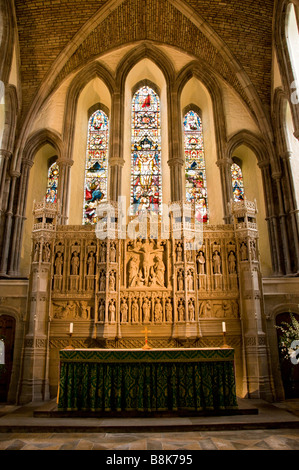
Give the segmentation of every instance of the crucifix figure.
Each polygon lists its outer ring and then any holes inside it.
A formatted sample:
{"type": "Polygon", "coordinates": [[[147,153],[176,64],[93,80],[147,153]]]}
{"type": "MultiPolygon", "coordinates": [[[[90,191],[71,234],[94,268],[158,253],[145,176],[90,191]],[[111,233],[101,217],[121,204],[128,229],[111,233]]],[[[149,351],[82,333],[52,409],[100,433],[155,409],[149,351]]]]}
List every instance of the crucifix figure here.
{"type": "Polygon", "coordinates": [[[152,241],[144,240],[140,243],[139,239],[135,244],[134,248],[129,249],[130,252],[133,252],[137,254],[141,257],[141,266],[143,277],[145,281],[145,285],[148,285],[149,277],[149,272],[151,260],[151,255],[155,254],[154,253],[162,252],[165,250],[162,248],[157,248],[153,246],[153,242],[152,241]]]}
{"type": "Polygon", "coordinates": [[[145,329],[141,332],[145,334],[145,343],[142,349],[151,349],[149,345],[148,344],[148,333],[152,332],[151,331],[147,329],[147,327],[145,327],[145,329]]]}

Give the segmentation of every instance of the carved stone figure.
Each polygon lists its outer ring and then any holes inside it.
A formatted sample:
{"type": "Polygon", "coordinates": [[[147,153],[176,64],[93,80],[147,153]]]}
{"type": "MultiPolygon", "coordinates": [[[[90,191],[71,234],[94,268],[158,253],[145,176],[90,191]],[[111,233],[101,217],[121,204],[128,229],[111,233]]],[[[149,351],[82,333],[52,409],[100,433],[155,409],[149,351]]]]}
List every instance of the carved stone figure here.
{"type": "Polygon", "coordinates": [[[138,278],[139,264],[136,257],[135,256],[131,256],[128,265],[128,287],[135,287],[137,283],[138,278]]]}
{"type": "Polygon", "coordinates": [[[213,270],[214,274],[221,274],[221,260],[219,252],[217,250],[214,252],[213,259],[213,270]]]}
{"type": "Polygon", "coordinates": [[[139,320],[139,306],[135,297],[131,308],[132,312],[132,322],[137,323],[139,320]]]}
{"type": "Polygon", "coordinates": [[[149,281],[150,268],[151,262],[151,256],[155,253],[162,252],[165,250],[162,248],[156,248],[153,244],[152,240],[143,240],[141,243],[138,239],[132,248],[129,249],[130,252],[134,252],[140,256],[142,273],[145,285],[148,285],[149,281]]]}
{"type": "Polygon", "coordinates": [[[240,251],[241,261],[246,261],[248,259],[247,248],[246,244],[243,242],[240,247],[240,251]]]}
{"type": "Polygon", "coordinates": [[[74,275],[78,275],[79,271],[79,267],[80,261],[77,251],[74,251],[71,261],[71,274],[74,275]]]}
{"type": "Polygon", "coordinates": [[[195,308],[193,300],[191,300],[190,299],[188,308],[189,316],[189,321],[194,321],[195,319],[195,308]]]}
{"type": "Polygon", "coordinates": [[[100,261],[101,263],[105,263],[106,261],[107,248],[105,243],[102,243],[100,249],[100,261]]]}
{"type": "Polygon", "coordinates": [[[228,266],[229,274],[235,274],[236,272],[236,257],[234,252],[232,251],[231,251],[228,257],[228,266]]]}
{"type": "Polygon", "coordinates": [[[183,291],[184,289],[184,279],[182,271],[179,271],[178,274],[178,280],[177,278],[178,284],[178,291],[183,291]]]}
{"type": "Polygon", "coordinates": [[[253,239],[250,243],[251,255],[253,261],[255,261],[257,259],[256,244],[254,240],[253,239]]]}
{"type": "Polygon", "coordinates": [[[162,322],[162,307],[160,299],[158,298],[155,305],[155,322],[162,322]]]}
{"type": "Polygon", "coordinates": [[[128,319],[128,307],[126,299],[123,298],[121,302],[120,312],[121,314],[121,322],[123,323],[127,323],[128,319]]]}
{"type": "Polygon", "coordinates": [[[34,252],[34,256],[33,261],[36,262],[39,260],[39,253],[40,247],[40,243],[37,242],[35,245],[34,252]]]}
{"type": "Polygon", "coordinates": [[[111,323],[115,323],[115,314],[116,310],[115,306],[115,302],[112,300],[111,302],[110,300],[108,311],[109,309],[109,319],[111,323]]]}
{"type": "Polygon", "coordinates": [[[178,317],[179,321],[184,321],[185,319],[185,308],[182,300],[179,301],[178,310],[178,317]]]}
{"type": "Polygon", "coordinates": [[[55,262],[55,274],[59,276],[63,275],[62,274],[63,259],[62,254],[59,250],[57,253],[57,256],[55,262]]]}
{"type": "Polygon", "coordinates": [[[90,319],[90,313],[91,307],[89,306],[87,301],[81,301],[80,306],[80,316],[83,320],[87,320],[90,319]]]}
{"type": "Polygon", "coordinates": [[[113,263],[117,262],[116,261],[116,248],[114,243],[113,242],[110,246],[110,261],[113,263]]]}
{"type": "Polygon", "coordinates": [[[165,267],[164,263],[159,257],[155,257],[154,259],[155,263],[153,267],[151,268],[150,285],[158,284],[161,288],[165,286],[164,274],[165,276],[165,267]]]}
{"type": "Polygon", "coordinates": [[[173,316],[173,311],[172,306],[171,299],[168,298],[167,300],[166,307],[166,321],[168,322],[172,322],[173,316]]]}
{"type": "Polygon", "coordinates": [[[47,263],[50,262],[51,252],[51,250],[48,242],[44,245],[43,252],[43,261],[47,263]]]}
{"type": "Polygon", "coordinates": [[[198,269],[198,273],[201,274],[205,274],[205,264],[206,262],[204,254],[202,251],[200,251],[197,256],[198,269]]]}
{"type": "Polygon", "coordinates": [[[183,251],[182,247],[180,243],[177,244],[176,253],[176,260],[177,262],[181,262],[182,260],[182,251],[183,251]]]}
{"type": "Polygon", "coordinates": [[[111,271],[109,277],[109,288],[111,291],[115,291],[116,286],[116,282],[115,275],[114,271],[111,271]]]}
{"type": "Polygon", "coordinates": [[[105,303],[102,299],[99,304],[99,320],[100,322],[104,322],[105,320],[105,303]]]}
{"type": "Polygon", "coordinates": [[[143,322],[146,323],[150,321],[150,309],[151,309],[149,301],[146,297],[143,303],[143,322]]]}
{"type": "Polygon", "coordinates": [[[104,272],[102,271],[100,275],[100,283],[99,287],[101,292],[105,291],[106,287],[106,277],[104,272]]]}
{"type": "Polygon", "coordinates": [[[186,278],[187,283],[187,287],[189,291],[193,291],[194,289],[194,283],[193,274],[191,270],[189,272],[188,270],[187,276],[187,280],[186,278]]]}
{"type": "Polygon", "coordinates": [[[94,275],[95,264],[95,260],[94,253],[92,252],[90,252],[89,255],[87,262],[87,274],[90,275],[94,275]]]}

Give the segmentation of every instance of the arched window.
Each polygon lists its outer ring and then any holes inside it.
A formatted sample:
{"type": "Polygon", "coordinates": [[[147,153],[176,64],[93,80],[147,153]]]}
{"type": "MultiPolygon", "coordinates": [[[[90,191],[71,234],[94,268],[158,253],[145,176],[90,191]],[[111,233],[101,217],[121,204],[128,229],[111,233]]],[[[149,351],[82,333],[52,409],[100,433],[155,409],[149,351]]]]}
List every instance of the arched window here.
{"type": "Polygon", "coordinates": [[[101,110],[97,110],[90,117],[88,125],[88,133],[87,150],[85,172],[84,195],[83,220],[83,224],[91,224],[96,223],[96,209],[98,201],[107,199],[108,171],[108,156],[109,134],[109,120],[107,115],[101,110]]]}
{"type": "Polygon", "coordinates": [[[56,161],[50,165],[48,172],[47,190],[46,193],[46,202],[52,203],[57,202],[58,178],[59,180],[59,167],[56,161]]]}
{"type": "Polygon", "coordinates": [[[208,209],[206,174],[203,137],[202,122],[200,117],[194,110],[190,110],[185,116],[183,121],[184,131],[185,168],[186,201],[194,203],[195,205],[196,216],[197,220],[203,223],[207,223],[209,218],[208,209]]]}
{"type": "Polygon", "coordinates": [[[241,168],[238,164],[234,162],[231,166],[231,176],[232,180],[233,196],[233,200],[236,202],[244,200],[244,189],[243,176],[241,168]]]}
{"type": "Polygon", "coordinates": [[[148,86],[143,86],[133,95],[132,106],[132,128],[131,141],[132,145],[131,160],[131,215],[136,214],[146,211],[157,213],[161,212],[162,193],[161,174],[161,137],[160,102],[159,97],[155,91],[148,86]]]}

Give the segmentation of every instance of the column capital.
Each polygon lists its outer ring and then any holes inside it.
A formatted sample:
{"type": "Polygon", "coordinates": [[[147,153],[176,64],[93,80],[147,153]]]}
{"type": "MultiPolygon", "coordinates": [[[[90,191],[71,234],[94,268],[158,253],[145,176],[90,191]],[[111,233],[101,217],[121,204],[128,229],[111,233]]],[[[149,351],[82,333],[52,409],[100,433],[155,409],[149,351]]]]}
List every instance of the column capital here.
{"type": "Polygon", "coordinates": [[[222,168],[227,166],[231,166],[233,164],[233,160],[229,157],[224,157],[226,158],[217,159],[216,164],[219,167],[217,168],[222,168]]]}
{"type": "Polygon", "coordinates": [[[12,152],[8,150],[4,149],[0,149],[0,157],[4,157],[4,158],[8,159],[12,156],[12,152]]]}
{"type": "Polygon", "coordinates": [[[66,158],[60,158],[55,162],[60,166],[66,166],[71,167],[74,163],[74,161],[70,159],[66,158]]]}

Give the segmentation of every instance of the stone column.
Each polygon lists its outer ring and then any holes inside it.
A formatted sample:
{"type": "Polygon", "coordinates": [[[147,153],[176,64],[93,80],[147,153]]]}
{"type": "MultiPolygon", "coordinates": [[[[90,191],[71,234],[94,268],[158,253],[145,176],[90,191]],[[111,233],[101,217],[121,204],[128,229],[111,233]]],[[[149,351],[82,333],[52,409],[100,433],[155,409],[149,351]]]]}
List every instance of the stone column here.
{"type": "Polygon", "coordinates": [[[271,251],[273,270],[275,274],[279,275],[283,275],[284,269],[281,261],[280,250],[280,244],[278,226],[278,222],[277,217],[275,213],[275,206],[273,200],[273,192],[270,165],[268,162],[260,162],[259,166],[261,170],[265,195],[266,203],[265,205],[266,209],[266,219],[268,226],[269,236],[271,247],[271,251]]]}
{"type": "Polygon", "coordinates": [[[6,150],[2,149],[0,151],[0,213],[1,215],[3,209],[2,207],[2,203],[4,192],[5,183],[7,170],[9,160],[11,157],[12,153],[6,150]]]}
{"type": "Polygon", "coordinates": [[[9,269],[8,273],[10,276],[17,275],[19,271],[19,263],[22,240],[23,232],[23,227],[25,219],[26,211],[26,207],[28,186],[29,180],[30,170],[33,165],[33,160],[27,159],[22,161],[22,170],[20,180],[17,208],[16,213],[14,219],[14,226],[12,236],[12,242],[10,258],[9,263],[9,269]]]}
{"type": "Polygon", "coordinates": [[[169,93],[168,108],[168,120],[169,124],[168,127],[169,157],[168,164],[170,168],[171,199],[171,202],[183,201],[185,198],[185,194],[182,173],[182,169],[185,163],[184,158],[182,139],[183,132],[182,127],[181,117],[178,94],[176,90],[171,90],[169,93]]]}
{"type": "Polygon", "coordinates": [[[232,182],[231,177],[231,166],[233,162],[230,158],[224,158],[217,160],[217,165],[220,169],[221,185],[223,201],[224,211],[224,221],[226,225],[232,223],[231,217],[229,211],[229,204],[233,198],[232,182]]]}
{"type": "Polygon", "coordinates": [[[72,160],[64,158],[57,159],[57,163],[59,166],[59,177],[57,194],[57,198],[61,204],[61,218],[60,222],[62,225],[67,223],[68,217],[69,201],[70,179],[70,169],[73,164],[72,160]]]}
{"type": "Polygon", "coordinates": [[[283,255],[284,255],[285,270],[286,274],[291,274],[292,270],[291,267],[289,247],[287,231],[286,220],[286,215],[283,200],[282,191],[281,172],[275,172],[272,176],[275,181],[276,185],[278,198],[279,208],[279,218],[281,234],[282,242],[283,255]]]}
{"type": "Polygon", "coordinates": [[[20,174],[20,173],[16,171],[11,171],[11,177],[10,192],[8,206],[6,214],[5,226],[3,238],[2,257],[0,267],[0,275],[5,276],[7,275],[8,260],[10,247],[11,243],[11,236],[13,216],[13,204],[15,195],[15,191],[16,181],[20,174]]]}
{"type": "Polygon", "coordinates": [[[109,163],[109,176],[108,199],[117,202],[119,196],[122,196],[122,169],[125,162],[122,155],[123,150],[122,146],[123,132],[123,126],[121,122],[121,96],[119,91],[114,91],[112,98],[112,109],[110,123],[110,136],[109,155],[108,159],[109,163]]]}

